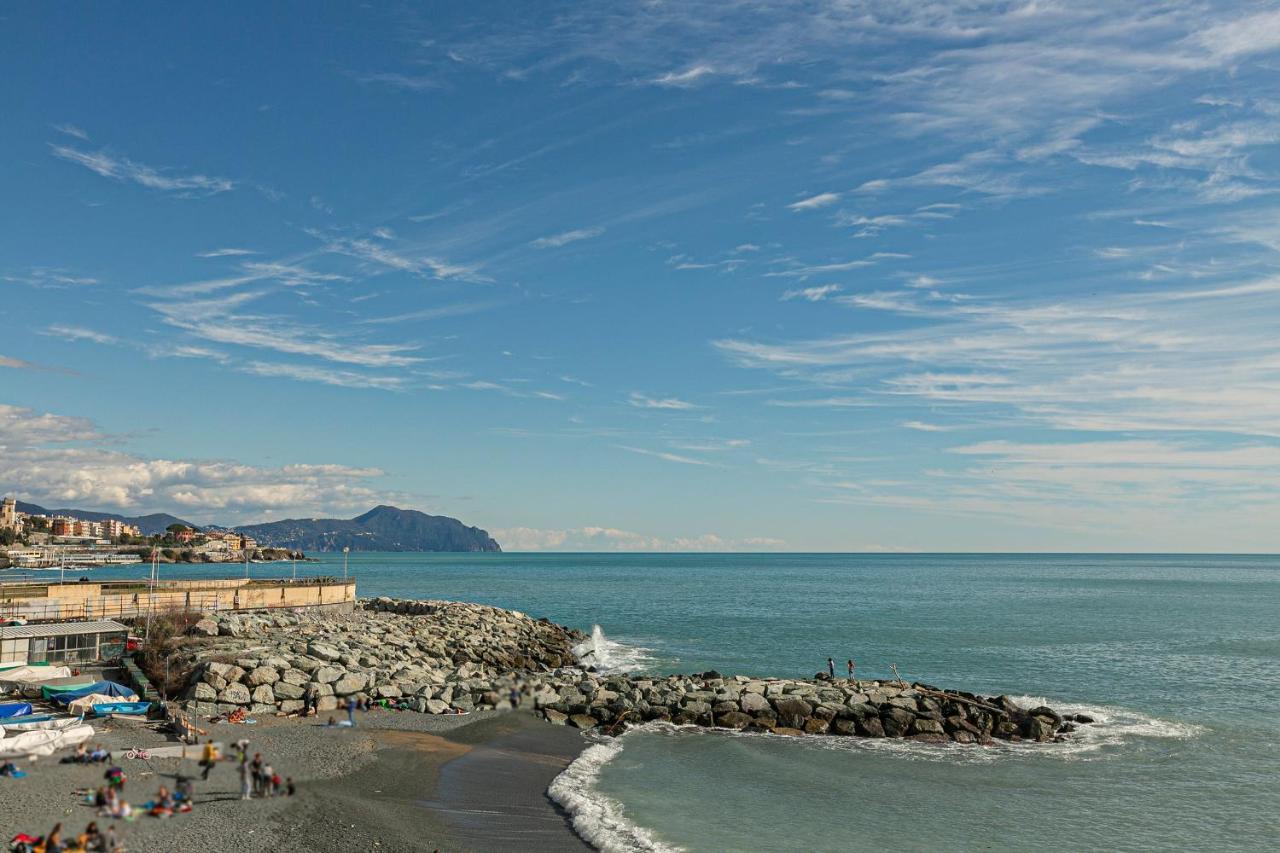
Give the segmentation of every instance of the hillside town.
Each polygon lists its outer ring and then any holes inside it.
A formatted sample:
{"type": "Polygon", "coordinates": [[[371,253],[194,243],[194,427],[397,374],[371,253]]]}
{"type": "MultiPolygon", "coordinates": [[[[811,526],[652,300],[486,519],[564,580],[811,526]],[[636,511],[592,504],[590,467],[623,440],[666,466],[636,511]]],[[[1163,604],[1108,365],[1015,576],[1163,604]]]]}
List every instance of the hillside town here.
{"type": "Polygon", "coordinates": [[[215,529],[201,530],[182,524],[172,524],[162,533],[146,535],[135,525],[113,518],[93,520],[65,515],[30,514],[18,511],[16,498],[6,497],[0,500],[0,568],[39,569],[59,567],[87,567],[138,563],[154,555],[162,562],[212,563],[279,558],[274,552],[264,553],[253,538],[231,530],[215,529]]]}

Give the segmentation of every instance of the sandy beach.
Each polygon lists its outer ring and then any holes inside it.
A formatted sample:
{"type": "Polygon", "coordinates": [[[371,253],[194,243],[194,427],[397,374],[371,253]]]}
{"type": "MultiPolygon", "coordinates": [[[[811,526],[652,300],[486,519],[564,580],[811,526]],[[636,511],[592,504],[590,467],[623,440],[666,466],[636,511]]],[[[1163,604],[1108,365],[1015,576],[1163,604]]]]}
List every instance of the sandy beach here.
{"type": "MultiPolygon", "coordinates": [[[[129,851],[238,853],[249,850],[296,851],[495,851],[499,850],[582,851],[591,849],[574,835],[563,812],[545,796],[548,784],[587,745],[578,731],[549,725],[524,713],[482,713],[453,717],[376,710],[359,716],[357,729],[330,727],[308,720],[266,718],[251,726],[222,723],[208,727],[209,737],[226,745],[243,738],[284,776],[291,776],[299,788],[296,796],[240,801],[235,762],[220,762],[206,782],[198,780],[197,748],[190,759],[114,760],[127,774],[126,798],[135,805],[151,799],[161,784],[171,786],[180,767],[196,778],[194,811],[163,820],[147,816],[116,824],[129,851]]],[[[100,785],[105,766],[62,764],[51,758],[19,765],[29,773],[22,779],[0,779],[1,825],[4,841],[20,831],[43,835],[59,820],[70,834],[79,832],[91,819],[108,826],[75,791],[100,785]]],[[[94,738],[116,754],[128,748],[174,745],[166,736],[144,726],[106,722],[94,738]]]]}

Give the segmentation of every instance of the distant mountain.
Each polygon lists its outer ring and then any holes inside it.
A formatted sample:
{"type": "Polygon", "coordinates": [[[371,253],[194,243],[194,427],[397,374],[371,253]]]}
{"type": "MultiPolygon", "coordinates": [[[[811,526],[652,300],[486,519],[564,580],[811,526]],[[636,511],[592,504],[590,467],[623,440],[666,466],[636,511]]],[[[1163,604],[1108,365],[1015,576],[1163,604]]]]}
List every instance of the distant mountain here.
{"type": "Polygon", "coordinates": [[[257,540],[261,546],[284,547],[310,552],[333,552],[348,547],[354,551],[425,552],[496,552],[501,550],[499,544],[484,530],[466,525],[454,518],[428,515],[418,511],[382,505],[352,519],[292,519],[235,528],[240,532],[257,540]]]}
{"type": "Polygon", "coordinates": [[[137,526],[144,535],[163,534],[168,526],[175,523],[198,529],[198,526],[166,513],[157,513],[136,517],[130,517],[117,514],[75,509],[47,509],[34,504],[18,501],[17,508],[19,512],[36,515],[65,516],[90,521],[102,521],[108,519],[113,519],[137,526]]]}

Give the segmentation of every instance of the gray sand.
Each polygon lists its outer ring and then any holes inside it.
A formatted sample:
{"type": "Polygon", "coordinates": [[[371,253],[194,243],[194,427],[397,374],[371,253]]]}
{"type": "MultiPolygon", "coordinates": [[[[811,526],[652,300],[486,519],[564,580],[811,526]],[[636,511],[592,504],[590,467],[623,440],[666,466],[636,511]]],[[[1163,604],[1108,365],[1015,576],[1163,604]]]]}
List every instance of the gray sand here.
{"type": "MultiPolygon", "coordinates": [[[[545,795],[546,786],[586,745],[577,730],[554,727],[519,713],[475,714],[457,717],[377,711],[360,716],[357,729],[329,728],[312,720],[263,719],[255,726],[220,724],[208,727],[209,736],[227,746],[242,737],[284,776],[294,777],[299,796],[240,802],[238,773],[233,762],[219,763],[206,783],[199,780],[195,761],[185,761],[186,773],[196,776],[195,811],[164,820],[143,816],[130,823],[115,822],[130,851],[232,853],[261,850],[280,851],[486,851],[490,850],[579,851],[590,850],[572,833],[566,818],[545,795]]],[[[107,826],[73,791],[100,785],[106,765],[63,765],[54,758],[19,765],[30,774],[24,779],[0,779],[0,840],[6,841],[20,830],[40,835],[62,820],[65,834],[80,832],[91,819],[107,826]]],[[[127,799],[136,805],[151,799],[160,784],[172,786],[179,759],[117,760],[128,776],[127,799]]],[[[94,722],[99,731],[89,743],[101,743],[114,752],[128,747],[174,745],[172,741],[148,726],[94,722]]]]}

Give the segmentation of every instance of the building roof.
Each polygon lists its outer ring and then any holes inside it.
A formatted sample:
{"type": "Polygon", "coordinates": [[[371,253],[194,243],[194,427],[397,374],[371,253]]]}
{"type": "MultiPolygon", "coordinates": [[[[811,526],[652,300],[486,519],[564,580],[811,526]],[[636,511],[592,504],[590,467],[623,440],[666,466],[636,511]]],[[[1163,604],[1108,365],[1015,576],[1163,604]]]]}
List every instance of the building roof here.
{"type": "Polygon", "coordinates": [[[83,621],[79,622],[42,624],[0,627],[0,640],[57,636],[127,632],[127,627],[115,621],[83,621]]]}

